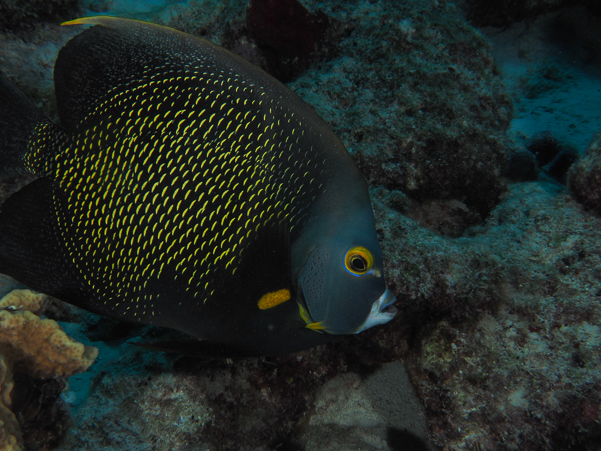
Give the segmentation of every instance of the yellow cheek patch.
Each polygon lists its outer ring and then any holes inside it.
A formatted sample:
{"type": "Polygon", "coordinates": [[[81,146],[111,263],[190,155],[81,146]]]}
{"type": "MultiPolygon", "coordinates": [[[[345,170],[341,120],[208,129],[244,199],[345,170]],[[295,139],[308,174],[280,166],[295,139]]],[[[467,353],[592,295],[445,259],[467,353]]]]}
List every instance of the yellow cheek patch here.
{"type": "Polygon", "coordinates": [[[291,295],[289,289],[282,289],[277,291],[265,294],[261,298],[258,303],[258,307],[263,310],[271,308],[276,306],[290,299],[291,295]]]}
{"type": "Polygon", "coordinates": [[[307,325],[311,324],[312,322],[308,313],[303,307],[302,305],[298,304],[299,310],[300,315],[307,325]]]}

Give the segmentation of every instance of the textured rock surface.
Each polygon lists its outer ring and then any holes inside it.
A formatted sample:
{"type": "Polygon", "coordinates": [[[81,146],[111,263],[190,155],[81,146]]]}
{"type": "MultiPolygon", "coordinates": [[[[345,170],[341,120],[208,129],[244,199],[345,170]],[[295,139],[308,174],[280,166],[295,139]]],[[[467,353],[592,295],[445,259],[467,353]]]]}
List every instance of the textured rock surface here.
{"type": "Polygon", "coordinates": [[[269,449],[285,443],[292,430],[310,406],[314,391],[323,383],[344,369],[344,357],[328,347],[321,347],[295,355],[276,358],[246,359],[228,363],[224,360],[202,361],[161,354],[127,345],[111,349],[103,345],[91,384],[89,398],[76,410],[77,424],[60,449],[72,449],[96,451],[126,448],[133,451],[146,450],[151,442],[154,450],[222,450],[256,450],[269,449]]]}
{"type": "Polygon", "coordinates": [[[584,156],[575,164],[571,168],[568,174],[568,186],[578,200],[584,205],[601,215],[601,133],[598,133],[588,148],[584,156]]]}
{"type": "Polygon", "coordinates": [[[80,0],[3,0],[0,4],[0,31],[10,30],[15,31],[26,29],[31,29],[41,23],[48,22],[57,22],[72,17],[80,8],[80,0]]]}
{"type": "MultiPolygon", "coordinates": [[[[58,116],[54,92],[53,73],[54,62],[60,49],[77,31],[69,27],[61,27],[56,24],[50,24],[36,29],[32,34],[25,37],[19,37],[12,34],[0,34],[0,52],[1,72],[19,87],[34,103],[40,107],[48,117],[54,120],[58,120],[58,116]]],[[[7,183],[3,179],[2,184],[7,183]]]]}
{"type": "MultiPolygon", "coordinates": [[[[290,81],[307,68],[320,52],[320,48],[323,48],[330,22],[329,18],[321,11],[312,13],[296,0],[252,0],[249,4],[247,11],[247,27],[253,38],[262,48],[267,60],[266,70],[281,81],[286,82],[290,81]]],[[[336,46],[336,40],[329,39],[329,46],[336,46]]]]}
{"type": "MultiPolygon", "coordinates": [[[[242,37],[246,19],[246,10],[249,0],[197,0],[175,6],[174,12],[167,19],[158,17],[158,20],[166,25],[194,35],[200,36],[226,48],[234,47],[236,40],[242,37]]],[[[249,55],[242,55],[250,59],[249,55]]],[[[245,38],[246,43],[251,46],[245,38]]]]}
{"type": "Polygon", "coordinates": [[[556,11],[563,7],[578,6],[585,6],[588,14],[597,15],[601,14],[601,4],[596,0],[460,0],[457,3],[463,6],[466,11],[469,21],[478,26],[494,26],[501,27],[510,25],[514,22],[536,18],[536,17],[549,12],[556,11]]]}
{"type": "Polygon", "coordinates": [[[564,5],[575,2],[571,0],[463,0],[462,3],[466,9],[470,21],[476,25],[481,26],[506,26],[513,22],[532,18],[544,13],[555,10],[564,5]]]}
{"type": "MultiPolygon", "coordinates": [[[[410,375],[426,407],[434,443],[448,450],[471,448],[568,449],[579,446],[591,450],[601,439],[601,428],[598,421],[601,392],[600,364],[596,354],[601,336],[598,280],[601,275],[601,220],[589,214],[555,183],[515,183],[483,226],[471,229],[465,237],[450,240],[431,234],[386,206],[391,194],[376,193],[376,211],[382,234],[389,277],[401,304],[401,314],[395,329],[402,330],[409,344],[407,358],[410,375]]],[[[399,336],[391,332],[390,337],[379,337],[385,347],[398,346],[399,336]]]]}
{"type": "Polygon", "coordinates": [[[0,355],[0,449],[8,451],[17,451],[21,449],[23,443],[19,424],[14,414],[11,409],[12,403],[11,398],[11,394],[14,384],[11,371],[4,356],[0,355]]]}
{"type": "MultiPolygon", "coordinates": [[[[492,58],[488,42],[477,32],[465,23],[453,5],[444,2],[416,1],[393,5],[387,2],[358,1],[350,3],[331,2],[321,6],[326,14],[345,26],[345,39],[341,42],[338,56],[304,75],[291,84],[293,90],[315,107],[319,114],[328,121],[356,159],[371,184],[402,191],[414,201],[407,212],[411,217],[414,205],[418,210],[431,200],[460,202],[464,205],[463,212],[455,210],[465,224],[472,225],[481,221],[496,204],[503,187],[499,171],[504,160],[505,133],[511,117],[511,105],[492,58]]],[[[436,231],[437,224],[425,224],[436,231]]]]}
{"type": "Polygon", "coordinates": [[[428,449],[418,438],[427,436],[427,424],[423,406],[411,396],[413,389],[407,373],[400,362],[396,361],[384,365],[372,373],[362,376],[352,372],[341,374],[323,385],[315,395],[313,412],[306,426],[297,440],[302,449],[317,451],[325,451],[409,449],[415,450],[428,449]]]}

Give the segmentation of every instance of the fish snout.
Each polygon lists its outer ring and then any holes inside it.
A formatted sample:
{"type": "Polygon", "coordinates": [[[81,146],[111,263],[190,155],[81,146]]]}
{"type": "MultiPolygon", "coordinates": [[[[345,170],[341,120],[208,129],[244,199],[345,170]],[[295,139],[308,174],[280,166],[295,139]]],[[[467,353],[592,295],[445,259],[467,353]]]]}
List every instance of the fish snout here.
{"type": "Polygon", "coordinates": [[[370,313],[364,323],[359,327],[355,333],[359,333],[374,326],[388,322],[394,318],[398,310],[393,304],[396,302],[396,298],[388,288],[384,292],[373,304],[370,313]]]}

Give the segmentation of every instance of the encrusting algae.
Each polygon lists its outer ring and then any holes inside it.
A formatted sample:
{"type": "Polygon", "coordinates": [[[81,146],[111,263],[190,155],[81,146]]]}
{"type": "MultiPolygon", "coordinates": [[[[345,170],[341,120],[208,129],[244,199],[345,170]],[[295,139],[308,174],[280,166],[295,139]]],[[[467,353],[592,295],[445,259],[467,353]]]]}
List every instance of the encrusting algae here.
{"type": "Polygon", "coordinates": [[[78,342],[67,336],[56,321],[49,319],[43,319],[38,316],[43,310],[48,298],[44,295],[28,290],[15,290],[0,299],[0,450],[20,450],[23,442],[18,421],[11,410],[11,392],[14,385],[12,374],[14,369],[33,377],[45,378],[62,377],[66,378],[86,370],[93,362],[98,354],[98,349],[78,342]]]}

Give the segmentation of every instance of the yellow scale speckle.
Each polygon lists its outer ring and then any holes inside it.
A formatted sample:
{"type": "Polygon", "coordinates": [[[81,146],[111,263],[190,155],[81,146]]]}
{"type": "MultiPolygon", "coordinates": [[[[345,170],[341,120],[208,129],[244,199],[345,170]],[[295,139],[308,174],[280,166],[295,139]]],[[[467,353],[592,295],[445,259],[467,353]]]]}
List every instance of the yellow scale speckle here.
{"type": "Polygon", "coordinates": [[[64,133],[58,136],[61,152],[51,159],[42,159],[43,148],[52,145],[49,131],[44,124],[39,125],[25,160],[28,170],[54,176],[67,197],[55,197],[58,222],[70,255],[86,283],[97,288],[103,302],[119,296],[114,308],[121,311],[135,305],[138,317],[151,314],[153,299],[142,291],[150,278],[186,273],[186,289],[201,301],[207,301],[217,288],[216,279],[224,272],[235,273],[239,259],[256,230],[274,218],[287,219],[292,229],[303,217],[304,208],[320,190],[319,167],[313,148],[307,153],[297,130],[301,124],[276,101],[256,101],[253,95],[263,94],[260,87],[252,87],[232,74],[219,74],[190,65],[186,70],[170,69],[167,62],[163,71],[147,71],[141,79],[131,79],[108,93],[82,122],[95,125],[73,138],[64,133]]]}

